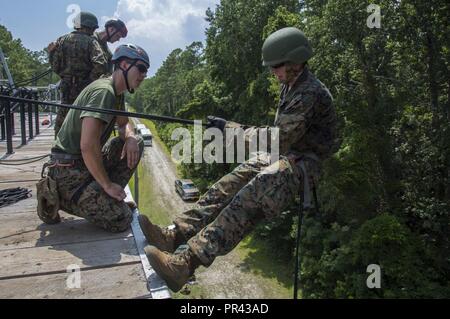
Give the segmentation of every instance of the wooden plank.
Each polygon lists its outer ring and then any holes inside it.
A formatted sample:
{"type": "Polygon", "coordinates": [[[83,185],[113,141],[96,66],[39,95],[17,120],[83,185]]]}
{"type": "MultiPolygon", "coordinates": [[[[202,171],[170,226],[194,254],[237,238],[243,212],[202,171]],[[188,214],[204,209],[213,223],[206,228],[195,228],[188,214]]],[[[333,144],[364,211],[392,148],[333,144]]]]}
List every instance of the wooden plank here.
{"type": "Polygon", "coordinates": [[[6,207],[0,208],[0,214],[13,213],[21,214],[21,213],[25,212],[29,212],[33,211],[36,212],[37,204],[34,193],[32,198],[30,198],[26,199],[17,203],[6,207]]]}
{"type": "MultiPolygon", "coordinates": [[[[0,165],[0,189],[20,187],[31,189],[33,197],[0,210],[0,298],[132,298],[144,296],[149,297],[146,278],[131,230],[121,234],[111,234],[98,228],[84,220],[61,212],[63,222],[57,225],[44,225],[36,215],[36,193],[35,184],[39,179],[42,166],[47,160],[47,158],[38,162],[19,167],[0,165]],[[82,269],[82,289],[70,290],[66,287],[68,265],[77,265],[82,269]]],[[[15,154],[8,156],[7,160],[29,158],[49,153],[53,142],[53,129],[43,129],[40,135],[29,141],[26,146],[14,148],[15,154]]],[[[20,143],[20,134],[14,138],[14,143],[20,143]]],[[[0,150],[4,146],[0,142],[0,150]]]]}
{"type": "Polygon", "coordinates": [[[125,238],[133,236],[131,230],[121,233],[116,234],[107,232],[83,219],[75,216],[60,212],[62,220],[60,224],[54,225],[48,225],[42,222],[37,216],[35,207],[33,211],[18,213],[0,213],[0,251],[23,248],[39,247],[81,242],[88,242],[121,238],[125,238]]]}
{"type": "Polygon", "coordinates": [[[7,167],[0,165],[1,174],[0,181],[3,182],[0,186],[0,189],[3,189],[13,187],[19,182],[24,181],[40,179],[42,167],[43,163],[39,165],[14,167],[7,166],[7,167]],[[14,181],[13,185],[4,185],[9,181],[14,181]]]}
{"type": "Polygon", "coordinates": [[[133,238],[123,238],[121,239],[105,240],[93,242],[62,245],[56,245],[12,250],[0,251],[0,258],[1,262],[0,273],[0,279],[7,277],[23,276],[53,272],[65,272],[69,265],[78,265],[81,269],[85,268],[102,267],[124,263],[140,261],[133,238]]]}
{"type": "Polygon", "coordinates": [[[33,298],[44,299],[65,299],[84,298],[95,299],[100,298],[113,299],[123,299],[136,298],[149,295],[146,285],[146,280],[139,263],[134,265],[127,265],[110,268],[84,271],[80,273],[80,289],[69,289],[67,285],[68,279],[71,283],[68,273],[62,274],[42,276],[5,280],[0,281],[0,299],[29,299],[33,298]]]}
{"type": "Polygon", "coordinates": [[[15,176],[16,180],[9,182],[7,180],[3,180],[3,176],[5,176],[5,174],[1,174],[2,178],[2,182],[0,185],[0,190],[11,188],[16,188],[18,187],[27,188],[34,191],[36,190],[36,186],[37,182],[28,180],[34,178],[33,174],[27,172],[26,174],[19,174],[19,176],[15,176]]]}

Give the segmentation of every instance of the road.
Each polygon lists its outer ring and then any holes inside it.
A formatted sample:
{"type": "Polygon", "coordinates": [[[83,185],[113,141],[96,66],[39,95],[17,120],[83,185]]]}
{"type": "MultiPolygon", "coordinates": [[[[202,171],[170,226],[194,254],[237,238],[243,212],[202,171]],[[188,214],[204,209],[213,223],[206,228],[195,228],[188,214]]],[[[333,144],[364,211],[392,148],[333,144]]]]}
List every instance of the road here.
{"type": "Polygon", "coordinates": [[[174,185],[176,179],[178,179],[176,172],[176,167],[170,158],[165,153],[162,148],[158,143],[154,142],[152,147],[146,147],[144,152],[143,165],[144,169],[149,173],[152,183],[152,199],[156,201],[157,207],[165,212],[171,220],[179,213],[190,209],[195,204],[184,202],[176,192],[174,185]]]}

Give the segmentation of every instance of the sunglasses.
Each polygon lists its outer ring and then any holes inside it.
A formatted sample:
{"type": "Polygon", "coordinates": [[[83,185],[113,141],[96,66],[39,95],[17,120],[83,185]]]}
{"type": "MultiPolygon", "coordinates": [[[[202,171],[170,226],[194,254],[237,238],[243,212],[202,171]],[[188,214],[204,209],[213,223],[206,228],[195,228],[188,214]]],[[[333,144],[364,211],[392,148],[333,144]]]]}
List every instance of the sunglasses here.
{"type": "Polygon", "coordinates": [[[148,68],[145,65],[141,64],[135,64],[134,66],[138,68],[139,72],[145,74],[148,72],[148,68]]]}
{"type": "Polygon", "coordinates": [[[279,64],[271,66],[269,67],[272,69],[277,69],[286,65],[286,63],[284,62],[279,64]]]}

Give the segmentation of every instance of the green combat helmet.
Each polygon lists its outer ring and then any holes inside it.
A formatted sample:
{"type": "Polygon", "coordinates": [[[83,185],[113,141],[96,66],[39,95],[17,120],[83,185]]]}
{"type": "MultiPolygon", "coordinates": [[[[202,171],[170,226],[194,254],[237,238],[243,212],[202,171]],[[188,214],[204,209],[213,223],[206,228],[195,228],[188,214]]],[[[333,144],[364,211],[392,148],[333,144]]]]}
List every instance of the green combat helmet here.
{"type": "Polygon", "coordinates": [[[81,12],[73,19],[74,27],[75,29],[86,28],[96,30],[99,26],[97,17],[93,14],[89,12],[81,12]]]}
{"type": "Polygon", "coordinates": [[[263,59],[263,66],[273,66],[288,62],[291,62],[297,64],[301,64],[309,60],[313,56],[313,52],[308,40],[302,31],[293,27],[288,27],[279,30],[271,34],[265,41],[262,49],[263,59]]]}

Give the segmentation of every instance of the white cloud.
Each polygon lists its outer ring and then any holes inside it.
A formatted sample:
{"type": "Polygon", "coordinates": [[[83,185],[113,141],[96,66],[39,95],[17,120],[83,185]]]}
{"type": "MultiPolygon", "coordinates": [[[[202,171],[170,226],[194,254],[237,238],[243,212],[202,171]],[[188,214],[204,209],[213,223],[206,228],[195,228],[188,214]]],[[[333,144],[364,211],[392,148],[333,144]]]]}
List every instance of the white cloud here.
{"type": "MultiPolygon", "coordinates": [[[[150,55],[152,64],[151,69],[151,74],[155,73],[169,53],[176,48],[184,48],[194,41],[204,41],[205,38],[204,33],[205,29],[208,25],[205,19],[205,13],[208,7],[214,10],[216,5],[221,0],[119,0],[117,6],[114,16],[123,20],[127,25],[129,32],[128,38],[122,41],[129,43],[134,43],[143,47],[150,55]]],[[[108,17],[103,17],[104,21],[108,17]]]]}

